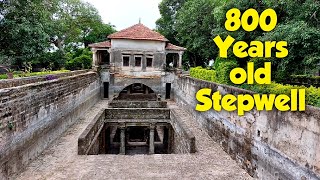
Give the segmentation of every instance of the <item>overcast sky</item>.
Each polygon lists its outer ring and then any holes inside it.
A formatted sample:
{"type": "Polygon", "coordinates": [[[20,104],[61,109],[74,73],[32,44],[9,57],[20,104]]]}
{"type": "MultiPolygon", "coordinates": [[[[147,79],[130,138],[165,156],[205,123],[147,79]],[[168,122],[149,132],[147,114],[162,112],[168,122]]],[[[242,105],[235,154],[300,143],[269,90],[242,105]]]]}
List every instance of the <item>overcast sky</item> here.
{"type": "Polygon", "coordinates": [[[149,28],[154,29],[156,25],[155,26],[155,22],[160,16],[158,5],[162,0],[82,0],[90,3],[95,6],[98,10],[102,18],[105,23],[110,23],[113,25],[115,25],[117,30],[121,30],[125,28],[129,27],[139,22],[139,18],[141,18],[141,22],[149,28]]]}

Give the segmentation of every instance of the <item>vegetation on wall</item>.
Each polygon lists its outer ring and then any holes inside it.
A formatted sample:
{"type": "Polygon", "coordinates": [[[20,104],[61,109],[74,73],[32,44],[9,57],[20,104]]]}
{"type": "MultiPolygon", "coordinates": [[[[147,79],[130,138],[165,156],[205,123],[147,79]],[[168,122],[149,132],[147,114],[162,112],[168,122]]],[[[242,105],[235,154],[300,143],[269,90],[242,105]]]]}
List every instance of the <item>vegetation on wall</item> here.
{"type": "MultiPolygon", "coordinates": [[[[58,71],[50,71],[34,72],[28,73],[16,71],[17,72],[13,72],[13,76],[16,78],[26,77],[37,76],[51,75],[63,73],[70,72],[69,70],[60,70],[58,71]]],[[[8,78],[7,74],[2,74],[1,76],[0,74],[0,79],[8,79],[8,78]]]]}

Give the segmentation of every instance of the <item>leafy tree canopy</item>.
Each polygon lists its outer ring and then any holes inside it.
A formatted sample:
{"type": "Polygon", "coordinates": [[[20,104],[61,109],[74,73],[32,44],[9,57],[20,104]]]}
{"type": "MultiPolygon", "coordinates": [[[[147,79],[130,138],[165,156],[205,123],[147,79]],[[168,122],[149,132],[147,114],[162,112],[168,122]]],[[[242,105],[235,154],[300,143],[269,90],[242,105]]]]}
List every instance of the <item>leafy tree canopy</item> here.
{"type": "Polygon", "coordinates": [[[0,64],[17,65],[22,68],[26,61],[37,66],[44,66],[50,64],[58,68],[63,67],[67,58],[63,58],[71,46],[80,48],[82,46],[87,47],[88,44],[105,40],[107,36],[115,31],[114,26],[103,23],[98,12],[91,4],[82,2],[81,0],[2,0],[0,3],[0,64]],[[60,59],[55,60],[55,56],[60,59]]]}
{"type": "MultiPolygon", "coordinates": [[[[176,41],[178,45],[182,45],[188,49],[187,53],[190,63],[194,65],[202,65],[210,58],[216,58],[219,50],[211,40],[219,34],[223,39],[229,34],[238,41],[244,41],[248,43],[255,40],[266,41],[287,41],[289,53],[288,57],[281,59],[271,58],[265,60],[273,62],[274,79],[278,81],[283,81],[292,74],[302,74],[310,72],[320,61],[320,36],[320,1],[310,0],[295,0],[291,1],[283,0],[224,0],[201,0],[173,1],[163,0],[159,6],[161,17],[157,22],[157,29],[172,41],[176,41]],[[278,18],[278,23],[276,28],[270,32],[264,32],[259,28],[252,32],[246,32],[240,29],[234,32],[230,32],[225,29],[224,24],[226,20],[226,12],[232,8],[238,8],[242,13],[249,8],[254,8],[260,13],[268,8],[272,8],[277,12],[278,18]]],[[[245,67],[247,61],[255,61],[249,58],[240,59],[236,58],[240,66],[245,67]]]]}

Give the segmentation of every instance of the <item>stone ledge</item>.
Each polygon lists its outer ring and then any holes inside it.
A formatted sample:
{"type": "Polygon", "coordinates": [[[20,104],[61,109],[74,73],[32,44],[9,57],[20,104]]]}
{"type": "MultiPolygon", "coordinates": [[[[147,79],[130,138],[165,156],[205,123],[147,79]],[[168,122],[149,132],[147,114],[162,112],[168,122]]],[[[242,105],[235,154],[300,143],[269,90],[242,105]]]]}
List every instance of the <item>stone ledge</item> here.
{"type": "Polygon", "coordinates": [[[96,140],[98,135],[99,135],[101,130],[104,126],[104,124],[105,110],[103,109],[98,112],[98,113],[93,119],[87,127],[83,132],[78,139],[78,155],[87,155],[92,145],[93,144],[94,144],[96,140]]]}
{"type": "Polygon", "coordinates": [[[166,108],[167,106],[167,102],[163,101],[128,101],[113,101],[109,103],[109,106],[113,108],[166,108]]]}
{"type": "Polygon", "coordinates": [[[181,153],[194,153],[196,152],[195,137],[193,133],[189,130],[183,120],[178,114],[178,113],[175,109],[171,109],[171,113],[170,114],[171,118],[171,122],[172,126],[173,127],[176,134],[178,135],[180,140],[178,145],[175,141],[175,144],[177,147],[176,151],[185,151],[183,152],[178,152],[181,153]]]}
{"type": "Polygon", "coordinates": [[[106,119],[169,119],[170,117],[170,109],[164,108],[139,108],[135,109],[129,108],[107,108],[106,111],[106,119]]]}
{"type": "MultiPolygon", "coordinates": [[[[163,123],[170,123],[170,119],[137,119],[139,120],[135,119],[107,119],[106,118],[105,123],[124,123],[135,124],[139,125],[143,124],[158,123],[156,124],[163,123]]],[[[126,126],[128,126],[127,124],[126,126]]],[[[129,126],[131,126],[130,124],[129,126]]]]}
{"type": "MultiPolygon", "coordinates": [[[[41,76],[37,76],[18,78],[12,79],[0,80],[0,89],[15,87],[22,86],[22,85],[31,84],[39,82],[47,81],[46,76],[48,75],[46,75],[41,76]]],[[[53,75],[58,78],[73,76],[89,72],[92,70],[78,70],[80,71],[75,71],[63,73],[57,74],[51,74],[53,75]]]]}

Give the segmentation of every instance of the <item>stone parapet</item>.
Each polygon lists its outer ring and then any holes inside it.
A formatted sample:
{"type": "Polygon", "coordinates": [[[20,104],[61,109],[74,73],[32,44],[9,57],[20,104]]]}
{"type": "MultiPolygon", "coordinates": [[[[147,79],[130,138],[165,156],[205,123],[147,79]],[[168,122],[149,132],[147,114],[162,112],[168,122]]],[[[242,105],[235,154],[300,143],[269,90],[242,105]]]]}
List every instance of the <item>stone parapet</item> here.
{"type": "Polygon", "coordinates": [[[271,111],[261,111],[253,110],[240,117],[236,112],[231,112],[223,111],[219,112],[212,110],[205,112],[199,112],[195,111],[195,107],[198,103],[196,96],[197,91],[203,88],[209,88],[215,91],[220,91],[221,94],[231,94],[235,95],[242,94],[255,94],[253,92],[233,87],[196,79],[185,76],[181,76],[175,85],[174,97],[176,102],[181,106],[188,110],[195,118],[200,126],[207,131],[214,141],[218,142],[229,155],[234,159],[252,176],[261,179],[320,179],[320,109],[312,106],[307,106],[306,112],[281,112],[275,109],[271,111]]]}
{"type": "Polygon", "coordinates": [[[30,84],[26,84],[18,87],[13,87],[4,89],[0,89],[0,179],[5,179],[20,171],[40,154],[46,147],[63,133],[67,129],[76,122],[79,117],[99,100],[100,90],[100,79],[97,73],[84,71],[83,73],[72,76],[68,76],[49,81],[38,82],[30,84]]]}

